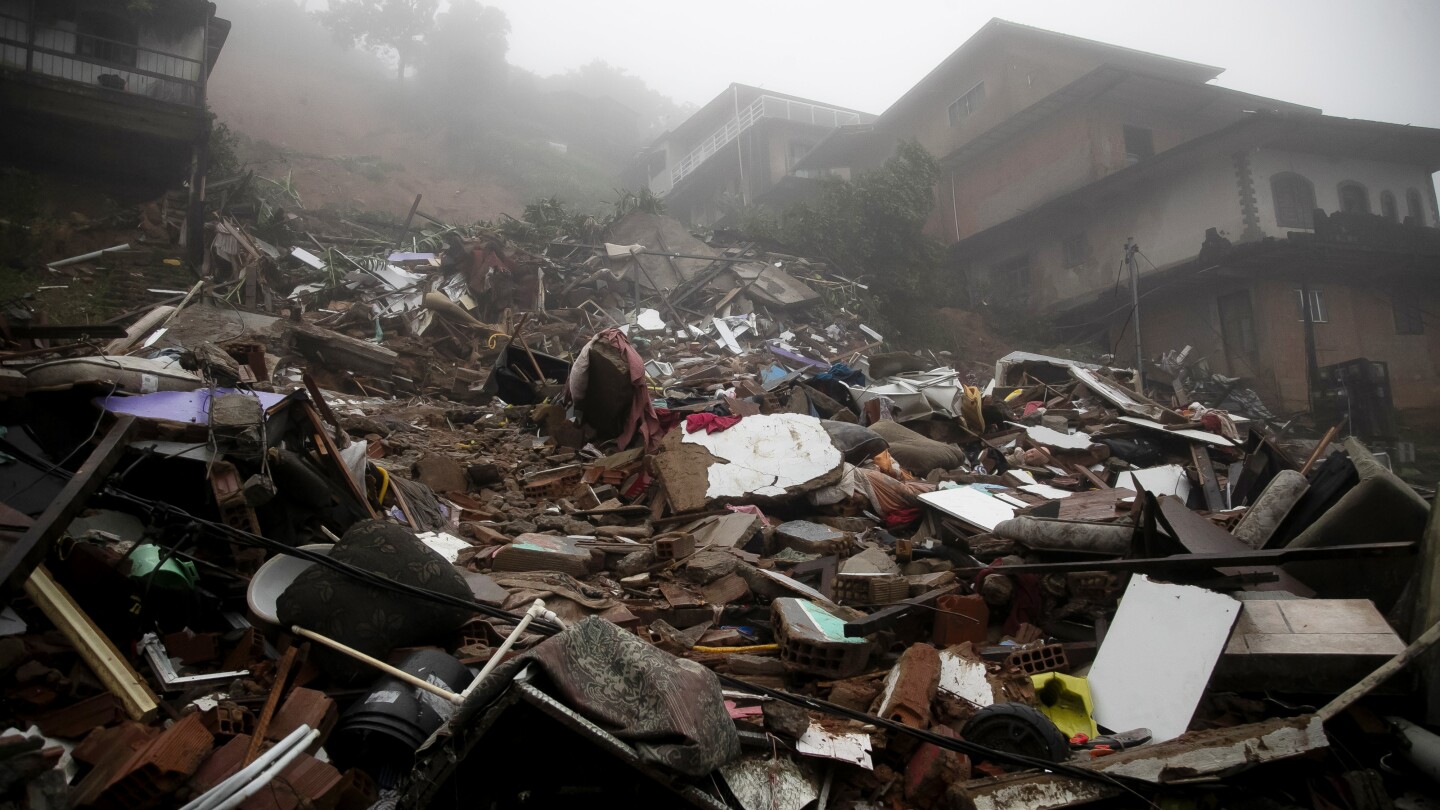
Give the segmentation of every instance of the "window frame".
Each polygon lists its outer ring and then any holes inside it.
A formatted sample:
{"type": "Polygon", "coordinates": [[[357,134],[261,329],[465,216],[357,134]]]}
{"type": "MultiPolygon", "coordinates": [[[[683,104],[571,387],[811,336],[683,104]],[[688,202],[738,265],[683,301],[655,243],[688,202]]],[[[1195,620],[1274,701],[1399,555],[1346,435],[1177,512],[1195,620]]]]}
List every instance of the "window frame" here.
{"type": "Polygon", "coordinates": [[[982,79],[953,101],[947,108],[947,117],[951,127],[957,126],[977,110],[984,103],[986,96],[984,79],[982,79]]]}
{"type": "Polygon", "coordinates": [[[1417,188],[1411,187],[1406,189],[1407,215],[1415,220],[1415,224],[1421,226],[1428,226],[1428,221],[1425,211],[1423,196],[1417,188]]]}
{"type": "Polygon", "coordinates": [[[1125,123],[1122,127],[1122,137],[1126,160],[1138,162],[1154,157],[1155,153],[1153,129],[1125,123]],[[1138,140],[1143,134],[1144,148],[1143,153],[1132,150],[1132,132],[1138,140]]]}
{"type": "MultiPolygon", "coordinates": [[[[1328,323],[1328,312],[1323,297],[1323,289],[1311,287],[1309,291],[1311,298],[1310,319],[1313,324],[1323,324],[1328,323]]],[[[1305,319],[1304,304],[1304,290],[1295,287],[1297,310],[1297,321],[1303,323],[1305,319]]]]}
{"type": "Polygon", "coordinates": [[[1390,189],[1383,189],[1380,194],[1380,202],[1381,216],[1388,220],[1396,223],[1400,222],[1398,203],[1396,196],[1390,189]]]}
{"type": "Polygon", "coordinates": [[[1307,177],[1295,172],[1286,171],[1274,174],[1270,178],[1272,201],[1277,227],[1295,229],[1314,230],[1314,212],[1317,206],[1314,185],[1307,177]],[[1282,188],[1285,192],[1285,196],[1294,196],[1293,204],[1281,207],[1282,188]],[[1293,212],[1298,216],[1294,219],[1282,215],[1282,211],[1288,213],[1293,212]]]}
{"type": "Polygon", "coordinates": [[[1408,298],[1398,292],[1391,293],[1392,315],[1396,336],[1421,336],[1425,335],[1424,322],[1424,314],[1418,306],[1411,305],[1408,298]]]}
{"type": "Polygon", "coordinates": [[[1364,184],[1351,180],[1346,180],[1337,184],[1337,198],[1338,210],[1343,213],[1373,214],[1368,188],[1364,184]],[[1347,190],[1354,190],[1359,193],[1363,206],[1362,210],[1356,211],[1347,211],[1345,207],[1346,194],[1347,190]]]}
{"type": "Polygon", "coordinates": [[[1253,297],[1249,289],[1240,289],[1216,296],[1216,310],[1220,325],[1221,338],[1227,357],[1246,361],[1252,364],[1259,356],[1258,336],[1256,332],[1253,297]]]}

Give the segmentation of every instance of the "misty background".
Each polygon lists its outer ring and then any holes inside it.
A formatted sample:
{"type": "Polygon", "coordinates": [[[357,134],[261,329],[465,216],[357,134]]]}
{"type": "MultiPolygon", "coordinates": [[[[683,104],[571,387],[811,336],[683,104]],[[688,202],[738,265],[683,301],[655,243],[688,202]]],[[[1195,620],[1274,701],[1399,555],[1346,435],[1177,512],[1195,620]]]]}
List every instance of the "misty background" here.
{"type": "Polygon", "coordinates": [[[308,205],[404,212],[417,194],[424,194],[428,211],[456,221],[497,218],[539,197],[556,196],[584,211],[615,199],[621,168],[636,151],[736,81],[878,115],[993,17],[1223,68],[1217,85],[1319,108],[1332,115],[1440,128],[1439,52],[1430,41],[1440,28],[1440,1],[1396,0],[1359,4],[1337,0],[1220,0],[1203,5],[1128,0],[1014,3],[913,0],[881,6],[866,2],[730,2],[722,5],[630,0],[602,4],[577,0],[434,1],[433,25],[407,39],[404,79],[399,79],[396,47],[345,35],[345,20],[319,18],[332,9],[326,0],[217,0],[218,12],[235,24],[210,85],[211,109],[237,136],[239,157],[268,177],[282,177],[308,205]]]}

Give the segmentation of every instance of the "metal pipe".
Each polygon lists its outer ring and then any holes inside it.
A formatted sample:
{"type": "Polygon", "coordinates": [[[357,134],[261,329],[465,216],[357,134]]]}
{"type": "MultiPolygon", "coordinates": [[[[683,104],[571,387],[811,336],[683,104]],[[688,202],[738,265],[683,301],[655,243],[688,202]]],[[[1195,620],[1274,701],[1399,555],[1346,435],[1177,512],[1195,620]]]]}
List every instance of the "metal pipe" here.
{"type": "Polygon", "coordinates": [[[495,669],[506,654],[533,620],[541,613],[546,611],[543,601],[537,598],[523,616],[512,632],[486,663],[482,670],[460,695],[457,703],[461,703],[472,694],[490,673],[495,669]]]}
{"type": "Polygon", "coordinates": [[[254,795],[267,785],[306,750],[312,742],[320,736],[320,730],[314,729],[309,732],[304,739],[288,750],[268,768],[259,774],[252,780],[226,798],[219,804],[213,810],[230,810],[254,795]]]}
{"type": "Polygon", "coordinates": [[[1140,249],[1132,237],[1126,240],[1126,259],[1130,269],[1132,293],[1132,312],[1134,324],[1137,393],[1144,395],[1146,381],[1144,355],[1142,345],[1138,283],[1138,264],[1134,256],[1140,249]]]}
{"type": "Polygon", "coordinates": [[[130,244],[127,243],[64,259],[53,262],[46,265],[49,269],[53,270],[57,268],[79,263],[99,258],[108,253],[122,251],[130,249],[130,244]]]}
{"type": "Polygon", "coordinates": [[[240,784],[267,767],[293,747],[299,746],[301,751],[308,747],[308,743],[301,744],[301,739],[312,733],[319,734],[307,725],[302,724],[274,746],[248,765],[185,805],[181,810],[209,810],[234,792],[240,784]]]}

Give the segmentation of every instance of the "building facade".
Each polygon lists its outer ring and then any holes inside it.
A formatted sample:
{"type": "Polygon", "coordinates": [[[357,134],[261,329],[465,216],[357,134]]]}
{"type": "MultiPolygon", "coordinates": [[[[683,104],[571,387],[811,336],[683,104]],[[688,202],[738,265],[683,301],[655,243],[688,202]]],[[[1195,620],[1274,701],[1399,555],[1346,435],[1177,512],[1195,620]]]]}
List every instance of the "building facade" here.
{"type": "Polygon", "coordinates": [[[734,83],[679,126],[656,139],[638,155],[623,177],[627,187],[645,186],[664,200],[670,214],[693,225],[712,225],[737,206],[763,203],[782,205],[808,183],[831,173],[848,179],[848,173],[819,169],[801,170],[798,163],[826,137],[839,129],[863,127],[875,119],[873,115],[734,83]]]}
{"type": "Polygon", "coordinates": [[[1125,243],[1134,238],[1143,292],[1141,330],[1148,356],[1193,345],[1217,371],[1244,378],[1285,411],[1308,408],[1306,345],[1296,342],[1299,288],[1309,288],[1326,317],[1313,325],[1319,367],[1363,358],[1388,364],[1399,408],[1440,406],[1440,353],[1437,349],[1434,296],[1440,293],[1440,255],[1432,238],[1440,221],[1432,175],[1440,166],[1440,130],[1325,116],[1320,110],[1234,91],[1211,83],[1222,70],[993,19],[878,118],[864,137],[830,137],[801,166],[860,169],[879,164],[900,141],[916,140],[938,159],[942,171],[927,232],[948,246],[949,301],[1019,318],[1043,315],[1069,327],[1073,338],[1103,344],[1124,362],[1133,362],[1133,334],[1125,243]]]}

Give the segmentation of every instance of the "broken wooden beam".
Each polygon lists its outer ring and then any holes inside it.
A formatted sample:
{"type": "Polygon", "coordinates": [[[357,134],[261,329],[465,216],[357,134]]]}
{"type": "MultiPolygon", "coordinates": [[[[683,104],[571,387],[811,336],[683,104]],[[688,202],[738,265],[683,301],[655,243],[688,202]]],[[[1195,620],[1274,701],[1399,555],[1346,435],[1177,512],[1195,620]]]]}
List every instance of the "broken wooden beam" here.
{"type": "Polygon", "coordinates": [[[27,595],[69,640],[84,661],[109,691],[119,699],[126,713],[132,720],[148,723],[156,717],[159,707],[158,698],[105,634],[99,629],[62,586],[58,584],[42,565],[30,572],[24,586],[27,595]]]}
{"type": "Polygon", "coordinates": [[[66,485],[41,515],[0,559],[0,593],[6,603],[11,596],[23,588],[31,573],[44,559],[51,545],[66,529],[74,518],[86,507],[89,497],[98,490],[120,459],[136,427],[135,416],[125,415],[119,418],[66,485]]]}

